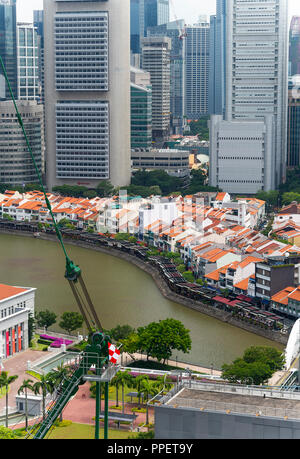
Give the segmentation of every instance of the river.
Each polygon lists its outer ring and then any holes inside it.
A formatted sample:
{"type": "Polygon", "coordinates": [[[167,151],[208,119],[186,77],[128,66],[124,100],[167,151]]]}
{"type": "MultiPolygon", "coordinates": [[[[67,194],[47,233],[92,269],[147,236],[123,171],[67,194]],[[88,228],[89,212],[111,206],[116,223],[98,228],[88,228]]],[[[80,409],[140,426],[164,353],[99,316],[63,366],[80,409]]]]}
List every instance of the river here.
{"type": "MultiPolygon", "coordinates": [[[[103,327],[109,329],[119,324],[129,324],[134,327],[146,325],[151,322],[171,317],[178,319],[191,331],[192,349],[189,354],[175,353],[172,358],[192,364],[220,369],[223,363],[230,363],[236,358],[242,355],[246,348],[253,345],[267,345],[283,350],[283,346],[175,303],[163,297],[150,275],[124,260],[95,251],[67,244],[68,255],[82,270],[84,279],[103,327]]],[[[65,260],[63,253],[58,243],[28,237],[0,234],[0,283],[37,288],[36,297],[36,311],[50,309],[57,314],[57,323],[51,327],[52,331],[60,331],[58,324],[63,311],[78,311],[76,303],[68,283],[64,278],[65,260]]]]}

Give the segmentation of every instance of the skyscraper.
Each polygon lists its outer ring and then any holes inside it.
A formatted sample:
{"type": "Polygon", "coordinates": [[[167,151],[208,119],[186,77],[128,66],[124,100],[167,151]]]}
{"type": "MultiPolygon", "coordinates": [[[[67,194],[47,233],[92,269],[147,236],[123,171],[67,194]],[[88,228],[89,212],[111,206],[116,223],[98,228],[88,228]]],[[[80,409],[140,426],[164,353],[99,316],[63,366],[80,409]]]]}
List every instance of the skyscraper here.
{"type": "Polygon", "coordinates": [[[184,51],[185,53],[184,40],[182,34],[184,27],[184,20],[177,20],[153,27],[148,27],[147,34],[149,37],[153,36],[168,37],[172,40],[170,58],[170,100],[171,122],[171,127],[174,134],[182,134],[183,130],[184,104],[185,89],[184,70],[184,51]]]}
{"type": "Polygon", "coordinates": [[[216,0],[216,15],[210,17],[210,53],[209,76],[208,103],[208,108],[209,114],[224,114],[225,110],[226,84],[225,72],[226,66],[226,0],[216,0]]]}
{"type": "Polygon", "coordinates": [[[144,0],[144,36],[147,37],[147,28],[168,23],[170,17],[169,0],[144,0]]]}
{"type": "Polygon", "coordinates": [[[110,180],[114,186],[125,186],[129,184],[131,172],[130,157],[130,7],[129,0],[91,1],[69,1],[45,0],[44,5],[45,63],[45,103],[47,170],[47,184],[50,190],[56,184],[84,185],[93,189],[103,180],[110,180]]]}
{"type": "Polygon", "coordinates": [[[33,10],[33,23],[36,30],[37,37],[38,57],[38,73],[39,83],[41,90],[41,99],[44,103],[44,10],[33,10]]]}
{"type": "Polygon", "coordinates": [[[18,99],[27,100],[35,100],[39,102],[41,95],[39,80],[38,53],[38,38],[36,28],[30,23],[18,23],[17,28],[18,60],[18,99]]]}
{"type": "Polygon", "coordinates": [[[300,166],[300,76],[297,77],[292,77],[289,82],[288,101],[288,120],[287,153],[287,167],[296,167],[300,166]]]}
{"type": "Polygon", "coordinates": [[[225,117],[226,135],[220,118],[211,117],[211,143],[210,148],[211,158],[210,183],[232,193],[255,193],[261,189],[269,190],[276,189],[285,178],[286,151],[287,106],[287,0],[254,0],[249,3],[242,0],[226,0],[225,83],[225,117]],[[221,131],[225,143],[219,142],[221,131]],[[247,128],[252,135],[247,136],[247,128]]]}
{"type": "Polygon", "coordinates": [[[150,73],[152,89],[152,107],[153,137],[156,140],[162,140],[168,136],[170,132],[170,61],[171,39],[166,37],[147,37],[142,40],[142,68],[150,73]]]}
{"type": "Polygon", "coordinates": [[[210,47],[209,43],[210,35],[210,24],[206,22],[203,22],[198,24],[185,26],[185,33],[186,34],[185,41],[185,115],[188,119],[192,119],[196,120],[208,113],[208,92],[209,70],[209,51],[210,47]]]}
{"type": "MultiPolygon", "coordinates": [[[[12,100],[9,100],[0,102],[0,182],[15,185],[20,185],[38,182],[38,178],[23,134],[17,119],[14,105],[12,100]]],[[[15,102],[22,117],[27,136],[40,174],[44,174],[44,132],[43,125],[44,121],[43,106],[35,101],[29,101],[24,100],[15,102]]]]}
{"type": "Polygon", "coordinates": [[[140,41],[144,36],[144,0],[130,0],[130,45],[131,53],[136,54],[141,54],[141,45],[140,41]]]}
{"type": "Polygon", "coordinates": [[[152,89],[150,79],[150,73],[138,68],[131,67],[131,149],[140,148],[150,148],[152,145],[152,89]]]}
{"type": "Polygon", "coordinates": [[[292,76],[300,73],[300,16],[294,16],[291,22],[289,36],[289,75],[292,76]]]}
{"type": "MultiPolygon", "coordinates": [[[[18,91],[17,66],[17,34],[16,11],[16,0],[0,0],[0,54],[3,60],[13,93],[15,98],[17,98],[18,91]]],[[[4,94],[0,94],[1,98],[10,99],[10,95],[8,91],[7,84],[4,94]]],[[[2,81],[0,81],[0,86],[4,87],[4,81],[2,76],[2,81]]],[[[2,69],[0,69],[0,75],[2,75],[2,69]]]]}

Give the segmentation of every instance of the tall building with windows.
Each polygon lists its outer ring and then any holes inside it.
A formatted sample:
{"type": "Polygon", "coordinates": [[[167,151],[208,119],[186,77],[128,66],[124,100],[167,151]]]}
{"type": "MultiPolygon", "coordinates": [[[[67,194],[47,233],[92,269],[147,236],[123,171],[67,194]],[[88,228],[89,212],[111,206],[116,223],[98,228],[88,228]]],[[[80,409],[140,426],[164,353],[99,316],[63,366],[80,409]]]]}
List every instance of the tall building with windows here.
{"type": "Polygon", "coordinates": [[[300,73],[300,16],[294,16],[291,21],[289,35],[289,75],[292,76],[300,73]]]}
{"type": "Polygon", "coordinates": [[[216,15],[211,16],[210,21],[210,53],[209,76],[208,101],[208,110],[209,114],[219,114],[223,115],[225,113],[226,81],[225,75],[226,63],[226,0],[216,0],[216,15]]]}
{"type": "Polygon", "coordinates": [[[36,29],[33,24],[27,23],[18,23],[17,26],[18,62],[18,99],[25,100],[34,100],[39,101],[41,97],[39,78],[38,55],[38,38],[36,29]]]}
{"type": "MultiPolygon", "coordinates": [[[[28,149],[25,139],[17,119],[14,105],[12,100],[8,100],[0,102],[0,182],[12,185],[19,185],[34,183],[38,183],[38,177],[30,155],[28,149]]],[[[22,118],[35,161],[41,175],[44,175],[44,118],[43,105],[39,104],[35,101],[20,100],[16,102],[17,106],[22,118]]]]}
{"type": "Polygon", "coordinates": [[[147,32],[148,37],[154,36],[167,37],[171,38],[170,69],[170,100],[171,122],[171,129],[174,134],[183,134],[183,128],[184,106],[185,89],[184,66],[184,52],[185,52],[183,32],[184,28],[184,20],[177,20],[153,27],[148,27],[147,32]]]}
{"type": "Polygon", "coordinates": [[[164,139],[170,134],[170,65],[171,39],[167,37],[147,37],[142,40],[142,69],[150,73],[152,89],[152,107],[153,139],[159,141],[164,139]]]}
{"type": "Polygon", "coordinates": [[[208,94],[210,43],[210,24],[206,22],[201,22],[201,23],[185,27],[185,85],[185,115],[188,119],[192,119],[196,120],[208,113],[208,94]]]}
{"type": "Polygon", "coordinates": [[[44,68],[45,82],[45,98],[47,181],[49,189],[58,184],[83,185],[94,189],[102,180],[108,180],[115,186],[127,186],[130,182],[131,168],[130,157],[130,0],[75,1],[45,0],[44,10],[45,64],[44,68]]]}
{"type": "Polygon", "coordinates": [[[150,73],[138,68],[131,67],[131,149],[142,148],[150,148],[152,145],[152,88],[150,80],[150,73]]]}
{"type": "Polygon", "coordinates": [[[300,76],[297,77],[292,77],[289,82],[288,101],[288,120],[287,153],[287,167],[300,167],[300,76]]]}
{"type": "Polygon", "coordinates": [[[41,101],[44,102],[44,10],[33,10],[33,23],[36,30],[37,37],[38,59],[38,73],[39,83],[41,95],[41,101]]]}
{"type": "Polygon", "coordinates": [[[168,23],[170,19],[170,11],[169,0],[144,0],[144,36],[147,37],[147,31],[148,27],[151,27],[159,25],[168,23]]]}
{"type": "Polygon", "coordinates": [[[241,0],[226,0],[226,29],[225,52],[226,65],[225,72],[225,117],[223,121],[226,128],[226,147],[219,139],[223,126],[218,114],[211,117],[210,144],[211,165],[210,172],[210,184],[232,193],[245,193],[252,194],[262,189],[266,191],[276,189],[285,178],[286,159],[288,71],[287,66],[288,59],[287,0],[255,0],[248,2],[241,0]],[[258,123],[264,123],[264,129],[259,128],[260,134],[254,130],[258,123]],[[248,126],[252,136],[246,134],[248,126]],[[269,140],[265,144],[262,134],[269,140]],[[243,134],[238,136],[239,128],[243,134]],[[252,139],[254,143],[247,144],[252,139]],[[252,170],[251,178],[248,174],[252,170]],[[232,126],[232,132],[228,127],[232,126]]]}
{"type": "Polygon", "coordinates": [[[132,54],[141,54],[141,40],[144,36],[144,0],[130,0],[130,48],[132,54]]]}
{"type": "MultiPolygon", "coordinates": [[[[17,98],[18,91],[17,64],[17,33],[16,10],[16,0],[0,0],[0,52],[8,77],[14,97],[17,98]]],[[[0,83],[1,91],[0,98],[5,99],[11,99],[7,85],[5,85],[2,69],[0,69],[1,80],[0,83]]]]}

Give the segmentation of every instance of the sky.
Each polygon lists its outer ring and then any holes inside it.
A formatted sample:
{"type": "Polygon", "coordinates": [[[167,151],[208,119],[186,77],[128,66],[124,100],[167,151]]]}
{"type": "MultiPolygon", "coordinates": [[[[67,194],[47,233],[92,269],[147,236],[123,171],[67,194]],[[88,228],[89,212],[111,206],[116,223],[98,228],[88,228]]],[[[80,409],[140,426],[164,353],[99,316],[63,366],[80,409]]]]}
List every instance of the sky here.
{"type": "MultiPolygon", "coordinates": [[[[175,15],[179,19],[184,19],[186,24],[192,24],[197,22],[199,15],[210,15],[215,13],[215,0],[170,0],[171,8],[171,19],[175,19],[175,15]]],[[[35,9],[43,9],[43,0],[17,0],[18,21],[32,22],[32,11],[35,9]]],[[[300,15],[300,0],[289,0],[290,9],[289,10],[290,18],[294,15],[300,15]]]]}

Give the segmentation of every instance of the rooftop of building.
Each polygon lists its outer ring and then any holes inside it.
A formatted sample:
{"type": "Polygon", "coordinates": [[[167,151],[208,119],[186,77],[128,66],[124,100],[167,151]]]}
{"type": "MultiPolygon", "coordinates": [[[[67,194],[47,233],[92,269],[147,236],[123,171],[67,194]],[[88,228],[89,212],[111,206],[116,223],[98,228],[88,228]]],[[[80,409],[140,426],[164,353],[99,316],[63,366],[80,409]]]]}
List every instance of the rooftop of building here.
{"type": "Polygon", "coordinates": [[[293,394],[271,387],[266,388],[257,386],[250,386],[234,385],[218,383],[192,383],[189,389],[189,382],[185,382],[184,387],[168,400],[164,404],[169,407],[195,409],[203,411],[220,411],[229,414],[238,414],[258,416],[266,416],[275,418],[292,419],[300,419],[300,394],[293,394]]]}

